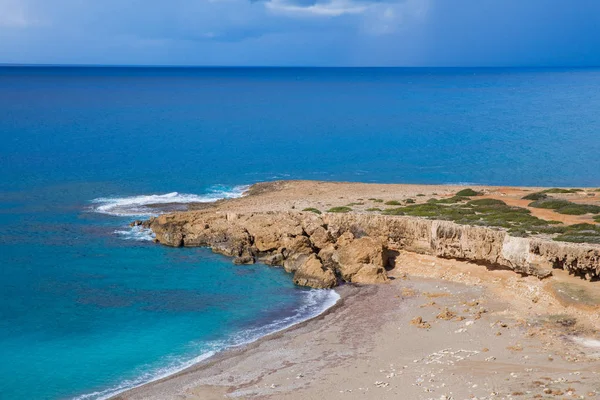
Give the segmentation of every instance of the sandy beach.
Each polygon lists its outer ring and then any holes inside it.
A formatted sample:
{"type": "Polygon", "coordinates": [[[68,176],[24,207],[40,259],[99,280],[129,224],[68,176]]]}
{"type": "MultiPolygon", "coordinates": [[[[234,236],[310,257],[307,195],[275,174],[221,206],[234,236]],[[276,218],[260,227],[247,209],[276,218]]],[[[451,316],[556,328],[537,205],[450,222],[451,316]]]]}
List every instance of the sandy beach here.
{"type": "Polygon", "coordinates": [[[343,300],[336,307],[319,317],[240,349],[229,351],[172,377],[146,385],[121,395],[118,399],[212,399],[235,398],[286,399],[435,399],[595,398],[600,391],[600,338],[597,334],[598,314],[587,309],[562,304],[547,288],[560,281],[581,284],[562,274],[547,281],[521,277],[509,271],[489,271],[484,267],[453,261],[405,254],[391,284],[359,287],[346,286],[338,288],[343,300]]]}
{"type": "MultiPolygon", "coordinates": [[[[387,283],[376,285],[343,285],[335,289],[342,296],[338,304],[320,316],[248,345],[221,353],[180,373],[121,394],[117,399],[211,399],[234,398],[280,399],[483,399],[534,398],[595,398],[600,395],[600,289],[597,282],[589,282],[560,270],[554,270],[552,276],[542,279],[462,261],[400,250],[387,283]]],[[[450,186],[349,184],[293,182],[255,188],[252,196],[208,205],[218,211],[272,211],[311,207],[330,207],[351,202],[361,211],[367,198],[381,197],[385,200],[435,196],[450,196],[462,187],[450,186]]],[[[520,197],[541,188],[511,188],[477,187],[488,198],[501,198],[509,204],[527,207],[520,197]]],[[[562,219],[569,224],[592,220],[589,216],[558,215],[554,210],[531,209],[539,218],[562,219]]],[[[596,193],[583,192],[566,195],[571,201],[589,204],[597,203],[596,193]]]]}

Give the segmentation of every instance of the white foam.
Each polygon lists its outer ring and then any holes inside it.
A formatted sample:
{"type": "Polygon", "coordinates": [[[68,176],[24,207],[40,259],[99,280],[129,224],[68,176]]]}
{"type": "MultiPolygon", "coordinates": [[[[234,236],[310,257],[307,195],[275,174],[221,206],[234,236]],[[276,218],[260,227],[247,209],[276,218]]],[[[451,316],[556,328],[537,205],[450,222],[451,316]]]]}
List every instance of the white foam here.
{"type": "Polygon", "coordinates": [[[223,350],[248,344],[257,340],[264,336],[283,330],[317,316],[336,304],[341,297],[333,290],[310,290],[305,292],[305,297],[302,303],[295,311],[293,315],[273,322],[263,327],[252,328],[238,333],[223,341],[215,341],[201,345],[204,350],[199,356],[188,359],[168,357],[165,361],[166,366],[148,371],[143,373],[135,379],[126,380],[115,386],[104,390],[78,396],[73,400],[104,400],[126,391],[142,385],[168,377],[204,360],[223,350]]]}
{"type": "Polygon", "coordinates": [[[153,241],[155,237],[154,233],[151,229],[140,226],[134,226],[126,230],[115,230],[114,233],[118,235],[124,240],[147,241],[153,241]]]}
{"type": "Polygon", "coordinates": [[[99,198],[92,200],[92,211],[109,215],[131,217],[145,217],[157,215],[161,212],[160,207],[155,207],[155,205],[166,204],[175,204],[206,203],[213,202],[221,199],[241,197],[249,187],[246,185],[242,186],[228,187],[219,185],[211,187],[206,194],[201,195],[191,194],[184,194],[176,192],[161,194],[142,195],[126,197],[109,197],[99,198]]]}

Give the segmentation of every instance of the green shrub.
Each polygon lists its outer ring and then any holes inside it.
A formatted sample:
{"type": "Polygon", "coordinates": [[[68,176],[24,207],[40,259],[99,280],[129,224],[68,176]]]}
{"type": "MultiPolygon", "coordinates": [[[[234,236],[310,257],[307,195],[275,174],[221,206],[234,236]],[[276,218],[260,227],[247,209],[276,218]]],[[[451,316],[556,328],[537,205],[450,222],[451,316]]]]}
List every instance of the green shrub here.
{"type": "Polygon", "coordinates": [[[394,200],[389,201],[385,202],[385,205],[401,205],[402,203],[398,201],[394,200]]]}
{"type": "Polygon", "coordinates": [[[303,211],[308,212],[312,212],[317,214],[321,214],[321,211],[315,208],[310,207],[308,208],[303,209],[303,211]]]}
{"type": "Polygon", "coordinates": [[[475,199],[477,200],[472,200],[467,203],[467,205],[484,206],[496,206],[494,205],[506,206],[506,203],[503,201],[495,199],[475,199]]]}
{"type": "Polygon", "coordinates": [[[426,195],[424,194],[420,193],[415,196],[419,197],[423,197],[426,195]]]}
{"type": "Polygon", "coordinates": [[[477,199],[465,203],[461,202],[452,204],[442,203],[435,201],[384,210],[382,213],[388,215],[402,215],[422,217],[432,219],[447,220],[466,225],[476,225],[494,227],[500,227],[508,229],[510,234],[521,236],[534,232],[552,234],[562,233],[564,226],[553,221],[546,221],[531,215],[530,211],[525,208],[509,206],[501,200],[491,199],[477,199]]]}
{"type": "Polygon", "coordinates": [[[411,198],[407,199],[404,201],[408,204],[414,204],[415,202],[415,200],[411,198]]]}
{"type": "Polygon", "coordinates": [[[594,220],[595,222],[599,222],[600,224],[600,215],[596,216],[595,215],[594,220]]]}
{"type": "Polygon", "coordinates": [[[529,204],[529,207],[547,209],[552,209],[556,210],[562,207],[568,206],[573,203],[566,200],[549,198],[547,199],[543,199],[535,201],[529,204]]]}
{"type": "Polygon", "coordinates": [[[591,205],[577,204],[573,203],[573,204],[560,208],[556,211],[561,214],[573,215],[596,214],[600,213],[600,206],[591,205]]]}
{"type": "Polygon", "coordinates": [[[383,203],[384,200],[382,199],[371,198],[368,200],[378,203],[383,203]]]}
{"type": "Polygon", "coordinates": [[[375,207],[371,208],[367,208],[366,211],[375,212],[383,211],[379,208],[375,207]]]}
{"type": "Polygon", "coordinates": [[[474,191],[473,189],[467,188],[468,189],[464,189],[456,193],[456,196],[462,196],[466,197],[477,196],[482,195],[482,193],[474,191]]]}
{"type": "Polygon", "coordinates": [[[547,189],[541,192],[541,193],[560,194],[564,194],[575,193],[583,191],[582,189],[575,189],[577,188],[570,189],[554,188],[550,188],[552,189],[547,189]]]}
{"type": "Polygon", "coordinates": [[[469,198],[464,196],[454,196],[450,198],[436,200],[436,203],[441,204],[452,204],[469,200],[469,198]]]}
{"type": "Polygon", "coordinates": [[[349,207],[360,205],[364,205],[364,203],[360,202],[353,202],[346,205],[349,207]]]}
{"type": "Polygon", "coordinates": [[[545,199],[536,201],[529,204],[530,207],[548,209],[552,209],[561,214],[572,215],[597,214],[600,214],[600,206],[595,205],[581,204],[571,202],[566,200],[556,199],[548,198],[550,199],[545,199]]]}
{"type": "Polygon", "coordinates": [[[522,199],[527,200],[535,201],[545,199],[549,196],[548,195],[542,192],[535,192],[537,193],[532,193],[522,197],[522,199]]]}
{"type": "Polygon", "coordinates": [[[581,223],[583,224],[578,224],[567,226],[561,235],[560,235],[553,239],[557,241],[562,241],[578,243],[593,243],[600,244],[600,226],[586,223],[581,223]]]}
{"type": "Polygon", "coordinates": [[[353,210],[349,207],[345,206],[338,206],[340,207],[335,207],[331,208],[328,210],[326,211],[333,213],[346,213],[351,211],[353,210]]]}
{"type": "Polygon", "coordinates": [[[519,228],[512,228],[508,230],[508,232],[510,236],[519,237],[528,237],[530,236],[526,229],[519,228]]]}

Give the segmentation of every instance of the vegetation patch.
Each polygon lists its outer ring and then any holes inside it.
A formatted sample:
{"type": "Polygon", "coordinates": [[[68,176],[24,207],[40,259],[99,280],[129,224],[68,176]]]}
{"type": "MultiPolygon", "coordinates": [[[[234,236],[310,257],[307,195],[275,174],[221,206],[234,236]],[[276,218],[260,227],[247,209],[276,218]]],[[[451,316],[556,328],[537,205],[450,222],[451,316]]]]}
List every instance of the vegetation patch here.
{"type": "Polygon", "coordinates": [[[467,197],[463,196],[452,196],[454,197],[443,199],[432,199],[428,200],[428,203],[447,204],[453,204],[461,202],[465,202],[471,200],[467,197]]]}
{"type": "Polygon", "coordinates": [[[360,202],[353,202],[346,205],[349,207],[360,205],[364,205],[364,203],[360,202]]]}
{"type": "Polygon", "coordinates": [[[548,198],[548,195],[546,193],[540,192],[535,192],[537,193],[532,193],[522,197],[522,199],[527,200],[535,201],[544,199],[548,198]]]}
{"type": "Polygon", "coordinates": [[[312,212],[317,214],[321,214],[321,211],[315,208],[310,207],[308,208],[303,209],[303,211],[308,212],[312,212]]]}
{"type": "Polygon", "coordinates": [[[384,201],[383,199],[371,198],[368,200],[378,203],[383,203],[384,201]]]}
{"type": "Polygon", "coordinates": [[[600,223],[600,215],[594,217],[594,221],[600,223]]]}
{"type": "Polygon", "coordinates": [[[367,208],[366,211],[375,212],[383,211],[379,208],[375,207],[371,208],[367,208]]]}
{"type": "Polygon", "coordinates": [[[586,223],[585,223],[566,226],[563,232],[558,236],[553,239],[559,241],[571,242],[576,243],[591,243],[600,244],[600,226],[586,223]]]}
{"type": "Polygon", "coordinates": [[[404,215],[451,221],[461,224],[504,228],[508,230],[509,234],[516,236],[526,236],[539,233],[554,234],[563,233],[565,226],[555,221],[546,221],[531,215],[529,209],[509,206],[501,200],[491,199],[477,199],[472,201],[449,204],[438,201],[429,202],[424,204],[416,204],[384,210],[382,214],[391,215],[404,215]]]}
{"type": "Polygon", "coordinates": [[[346,213],[351,211],[353,210],[349,207],[345,206],[338,206],[340,207],[335,207],[331,208],[328,210],[326,211],[333,213],[346,213]]]}
{"type": "Polygon", "coordinates": [[[506,206],[506,204],[504,201],[496,199],[475,199],[477,200],[473,200],[469,201],[468,205],[477,206],[506,206]]]}
{"type": "Polygon", "coordinates": [[[411,198],[407,199],[404,201],[408,204],[414,204],[415,202],[415,200],[411,198]]]}
{"type": "Polygon", "coordinates": [[[552,209],[561,214],[574,215],[595,214],[600,214],[600,206],[595,205],[581,204],[575,203],[565,200],[559,199],[549,198],[535,201],[529,204],[530,207],[546,209],[552,209]]]}
{"type": "Polygon", "coordinates": [[[415,196],[419,197],[423,197],[426,195],[424,194],[420,193],[415,196]]]}
{"type": "Polygon", "coordinates": [[[401,205],[402,203],[396,200],[393,200],[385,202],[385,205],[401,205]]]}
{"type": "Polygon", "coordinates": [[[584,191],[581,189],[573,188],[573,189],[553,188],[549,189],[546,189],[540,193],[559,194],[567,194],[580,192],[584,191]]]}
{"type": "Polygon", "coordinates": [[[477,192],[470,188],[466,188],[468,189],[464,189],[456,193],[456,196],[464,196],[466,197],[479,196],[483,194],[481,192],[477,192]]]}

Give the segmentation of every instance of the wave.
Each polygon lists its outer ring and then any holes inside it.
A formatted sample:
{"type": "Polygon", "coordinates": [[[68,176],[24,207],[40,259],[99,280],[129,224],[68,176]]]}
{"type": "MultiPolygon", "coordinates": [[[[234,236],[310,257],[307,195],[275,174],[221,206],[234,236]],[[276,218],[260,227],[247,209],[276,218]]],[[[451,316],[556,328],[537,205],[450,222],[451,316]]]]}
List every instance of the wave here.
{"type": "Polygon", "coordinates": [[[124,240],[147,241],[152,241],[155,239],[155,235],[151,229],[140,226],[133,226],[126,230],[115,230],[114,233],[118,235],[124,240]]]}
{"type": "Polygon", "coordinates": [[[305,296],[300,306],[294,310],[293,315],[274,321],[264,326],[250,328],[235,334],[224,340],[204,343],[200,346],[203,350],[200,355],[192,357],[166,357],[162,362],[163,366],[158,368],[149,368],[134,379],[125,380],[117,385],[105,390],[84,394],[74,398],[74,400],[104,400],[139,386],[168,377],[179,372],[212,356],[221,351],[249,344],[263,337],[283,330],[317,316],[321,314],[336,304],[340,298],[339,294],[333,290],[319,290],[313,289],[304,292],[305,296]]]}
{"type": "Polygon", "coordinates": [[[147,217],[157,215],[164,211],[170,211],[177,210],[177,205],[181,206],[191,203],[207,203],[216,201],[222,199],[241,197],[249,187],[248,185],[230,187],[221,185],[211,186],[206,193],[201,195],[191,194],[184,194],[176,192],[161,194],[142,195],[126,197],[105,197],[92,200],[92,211],[99,213],[124,217],[147,217]]]}

